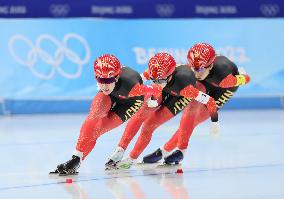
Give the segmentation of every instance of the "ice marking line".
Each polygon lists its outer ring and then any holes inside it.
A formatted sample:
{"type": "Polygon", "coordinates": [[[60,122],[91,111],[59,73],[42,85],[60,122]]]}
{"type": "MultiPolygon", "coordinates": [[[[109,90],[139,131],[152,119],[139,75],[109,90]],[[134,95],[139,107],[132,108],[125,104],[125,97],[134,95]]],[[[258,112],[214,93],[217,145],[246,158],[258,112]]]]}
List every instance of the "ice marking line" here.
{"type": "MultiPolygon", "coordinates": [[[[230,170],[247,169],[261,168],[270,167],[279,167],[284,166],[284,163],[280,163],[276,164],[258,165],[252,165],[246,166],[221,168],[203,169],[195,169],[191,170],[187,169],[184,169],[184,175],[187,174],[191,173],[204,172],[209,172],[213,171],[214,172],[230,170]]],[[[139,177],[143,177],[159,175],[168,174],[174,174],[174,171],[170,172],[161,172],[157,173],[141,174],[122,176],[110,176],[95,178],[73,180],[73,183],[80,182],[96,181],[114,179],[120,178],[139,177]]],[[[38,184],[24,185],[14,186],[4,187],[0,187],[0,191],[10,190],[17,189],[28,188],[46,186],[64,184],[66,183],[65,178],[67,177],[63,177],[62,181],[58,182],[44,183],[38,184]]]]}

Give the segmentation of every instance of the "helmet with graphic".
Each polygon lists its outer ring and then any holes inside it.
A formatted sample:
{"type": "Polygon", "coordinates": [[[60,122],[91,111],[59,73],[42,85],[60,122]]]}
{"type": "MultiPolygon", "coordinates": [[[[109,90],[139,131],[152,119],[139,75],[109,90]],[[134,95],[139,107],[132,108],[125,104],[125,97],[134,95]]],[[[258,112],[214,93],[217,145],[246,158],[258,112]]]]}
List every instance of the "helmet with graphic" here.
{"type": "Polygon", "coordinates": [[[116,77],[121,73],[122,69],[121,65],[118,59],[113,55],[108,54],[104,54],[96,59],[94,63],[94,68],[95,76],[98,82],[101,83],[105,83],[105,84],[114,82],[116,77]]]}
{"type": "Polygon", "coordinates": [[[207,68],[213,63],[216,57],[215,51],[213,47],[210,45],[206,43],[198,43],[193,46],[192,46],[188,52],[187,58],[189,63],[189,66],[193,68],[196,71],[203,70],[201,69],[207,68]]]}
{"type": "Polygon", "coordinates": [[[176,65],[176,63],[174,59],[170,54],[162,52],[163,53],[158,53],[153,56],[149,61],[148,66],[149,75],[151,79],[166,79],[174,72],[176,65]]]}

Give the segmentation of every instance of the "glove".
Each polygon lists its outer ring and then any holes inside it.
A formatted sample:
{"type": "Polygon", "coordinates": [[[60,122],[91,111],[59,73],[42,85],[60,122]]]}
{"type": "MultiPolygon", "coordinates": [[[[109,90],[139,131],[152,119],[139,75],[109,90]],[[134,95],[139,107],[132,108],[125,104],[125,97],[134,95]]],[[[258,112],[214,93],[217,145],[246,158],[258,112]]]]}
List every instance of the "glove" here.
{"type": "Polygon", "coordinates": [[[158,106],[159,104],[158,105],[158,100],[153,99],[153,97],[151,97],[145,102],[147,102],[147,106],[151,108],[154,108],[158,106]]]}
{"type": "Polygon", "coordinates": [[[219,122],[211,122],[210,133],[211,135],[215,136],[219,136],[220,132],[219,122]]]}
{"type": "Polygon", "coordinates": [[[246,70],[242,67],[241,67],[237,70],[239,70],[239,73],[245,77],[245,84],[248,84],[249,83],[251,79],[249,75],[247,74],[246,70]]]}

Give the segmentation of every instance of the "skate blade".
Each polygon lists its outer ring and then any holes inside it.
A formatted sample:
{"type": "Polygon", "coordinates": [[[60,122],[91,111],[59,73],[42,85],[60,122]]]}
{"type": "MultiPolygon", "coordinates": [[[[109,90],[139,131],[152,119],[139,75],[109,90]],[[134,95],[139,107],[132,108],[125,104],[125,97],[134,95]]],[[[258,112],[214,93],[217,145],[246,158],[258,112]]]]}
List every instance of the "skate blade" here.
{"type": "Polygon", "coordinates": [[[105,171],[114,171],[120,169],[116,167],[107,167],[106,166],[105,171]]]}
{"type": "Polygon", "coordinates": [[[112,164],[114,165],[108,164],[110,165],[105,165],[105,171],[119,170],[117,169],[119,169],[117,165],[118,164],[112,164]]]}
{"type": "Polygon", "coordinates": [[[59,176],[75,176],[79,174],[79,172],[74,172],[76,173],[59,173],[59,176]]]}
{"type": "Polygon", "coordinates": [[[148,163],[138,162],[140,163],[133,164],[133,167],[136,169],[144,171],[147,170],[152,170],[156,168],[158,166],[156,165],[162,164],[158,162],[156,163],[148,163]]]}
{"type": "Polygon", "coordinates": [[[161,164],[161,162],[151,163],[146,163],[142,162],[140,163],[136,163],[134,166],[138,168],[146,168],[144,169],[150,168],[154,168],[159,165],[161,164]]]}
{"type": "Polygon", "coordinates": [[[167,168],[180,167],[181,165],[181,163],[176,163],[178,164],[174,163],[170,164],[168,163],[164,163],[156,166],[158,167],[156,168],[167,168]]]}
{"type": "Polygon", "coordinates": [[[159,161],[158,162],[150,163],[140,162],[133,165],[139,166],[150,165],[157,165],[162,163],[159,161]]]}
{"type": "Polygon", "coordinates": [[[49,172],[49,175],[58,175],[59,174],[58,170],[53,171],[49,172]]]}

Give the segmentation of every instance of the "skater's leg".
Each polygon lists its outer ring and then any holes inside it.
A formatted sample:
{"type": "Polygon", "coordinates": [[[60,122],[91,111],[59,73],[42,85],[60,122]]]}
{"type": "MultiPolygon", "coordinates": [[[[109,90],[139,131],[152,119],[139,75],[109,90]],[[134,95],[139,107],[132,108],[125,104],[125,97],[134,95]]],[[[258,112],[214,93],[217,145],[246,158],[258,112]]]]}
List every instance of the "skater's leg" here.
{"type": "Polygon", "coordinates": [[[163,147],[161,147],[161,150],[165,150],[168,154],[170,152],[177,147],[178,140],[179,134],[179,128],[170,139],[171,140],[168,140],[166,144],[165,143],[163,147]]]}
{"type": "Polygon", "coordinates": [[[89,131],[85,131],[85,129],[82,129],[77,143],[76,150],[83,153],[83,155],[82,160],[86,159],[85,158],[91,151],[94,147],[98,138],[103,134],[117,127],[123,123],[123,122],[119,116],[115,113],[114,112],[110,112],[106,117],[96,120],[95,119],[95,124],[93,128],[88,130],[89,131]]]}
{"type": "MultiPolygon", "coordinates": [[[[87,117],[84,122],[81,128],[80,133],[78,140],[77,146],[79,145],[80,146],[83,141],[84,143],[85,139],[83,138],[89,138],[93,137],[93,132],[95,127],[101,118],[105,117],[108,115],[112,105],[112,101],[110,97],[111,96],[105,95],[101,92],[99,92],[94,98],[92,102],[90,110],[87,117]]],[[[80,157],[81,158],[83,157],[84,150],[81,150],[81,147],[77,147],[76,146],[76,150],[75,155],[80,157]]]]}
{"type": "Polygon", "coordinates": [[[164,158],[164,162],[167,164],[173,164],[173,163],[177,164],[181,161],[183,160],[188,144],[191,135],[195,127],[202,122],[210,117],[210,115],[208,111],[205,106],[199,103],[193,102],[192,102],[189,107],[187,107],[184,111],[183,116],[181,120],[178,134],[177,145],[176,145],[178,149],[176,150],[172,153],[164,158]]]}
{"type": "MultiPolygon", "coordinates": [[[[135,135],[136,135],[143,123],[149,115],[150,114],[158,108],[156,107],[149,107],[148,100],[151,96],[149,94],[147,97],[146,95],[144,102],[138,112],[133,116],[131,118],[127,125],[118,145],[115,150],[109,157],[107,162],[105,165],[107,170],[108,169],[112,169],[116,168],[117,163],[121,161],[123,157],[124,153],[124,152],[131,141],[135,135]]],[[[157,100],[158,104],[161,102],[162,98],[161,95],[157,100]]]]}
{"type": "Polygon", "coordinates": [[[123,158],[124,152],[131,141],[138,131],[142,124],[146,118],[147,114],[148,114],[152,111],[154,111],[154,109],[152,109],[148,108],[146,104],[143,104],[141,108],[139,110],[135,115],[131,117],[122,136],[118,146],[114,151],[108,158],[108,160],[105,165],[106,169],[106,170],[113,169],[117,169],[117,163],[123,158]]]}
{"type": "Polygon", "coordinates": [[[160,125],[164,123],[175,116],[173,114],[167,107],[163,106],[162,107],[153,112],[149,117],[144,123],[142,127],[141,133],[133,149],[130,154],[130,157],[133,159],[137,159],[138,157],[143,151],[149,143],[152,137],[152,135],[155,129],[159,127],[160,125]]]}
{"type": "MultiPolygon", "coordinates": [[[[152,153],[147,155],[143,157],[143,162],[146,163],[153,163],[157,162],[163,158],[164,157],[168,155],[169,151],[176,147],[178,139],[179,133],[177,132],[171,140],[167,150],[163,147],[158,148],[157,150],[152,153]]],[[[180,97],[170,96],[164,103],[164,105],[170,110],[173,115],[176,115],[182,111],[187,105],[191,103],[191,99],[180,97]]]]}
{"type": "Polygon", "coordinates": [[[96,96],[94,98],[91,105],[90,110],[88,115],[87,120],[92,120],[102,118],[108,115],[109,112],[112,106],[112,101],[109,95],[106,95],[101,92],[98,92],[96,96]]]}
{"type": "Polygon", "coordinates": [[[150,114],[156,109],[154,108],[149,108],[145,102],[144,102],[143,106],[140,109],[129,121],[122,136],[118,145],[120,147],[126,150],[127,147],[135,135],[136,135],[143,123],[149,115],[150,114]]]}
{"type": "Polygon", "coordinates": [[[99,92],[94,98],[88,115],[84,123],[81,128],[80,133],[77,144],[76,150],[73,155],[71,160],[57,166],[55,172],[50,173],[70,174],[74,174],[79,167],[81,162],[92,149],[94,147],[97,137],[98,132],[102,133],[109,129],[110,129],[114,126],[117,126],[122,123],[119,117],[115,116],[117,115],[110,114],[110,110],[112,102],[110,97],[99,92]]]}
{"type": "MultiPolygon", "coordinates": [[[[162,148],[163,149],[167,152],[169,152],[176,148],[178,144],[179,137],[184,137],[187,139],[191,136],[193,129],[197,124],[194,127],[195,115],[200,113],[193,114],[196,112],[198,112],[199,109],[203,109],[203,105],[195,101],[193,101],[184,109],[180,123],[179,129],[177,130],[171,138],[162,148]],[[186,137],[187,132],[189,134],[186,137]],[[198,106],[197,107],[197,108],[194,107],[198,106]],[[192,119],[190,118],[193,117],[192,119]]],[[[206,92],[206,88],[205,87],[202,83],[198,82],[197,81],[196,88],[203,92],[206,92]]]]}
{"type": "MultiPolygon", "coordinates": [[[[111,98],[107,95],[105,95],[101,92],[99,92],[94,98],[91,105],[90,110],[81,128],[79,137],[77,145],[81,143],[84,137],[92,137],[93,131],[95,127],[101,118],[106,117],[109,112],[111,108],[112,103],[111,98]]],[[[79,156],[82,158],[83,155],[83,151],[77,150],[77,154],[75,154],[79,156]]]]}
{"type": "Polygon", "coordinates": [[[190,104],[190,105],[185,111],[182,118],[180,123],[178,140],[177,144],[177,148],[182,151],[187,149],[188,143],[193,131],[195,127],[210,117],[210,115],[208,111],[204,105],[195,101],[190,104]]]}

